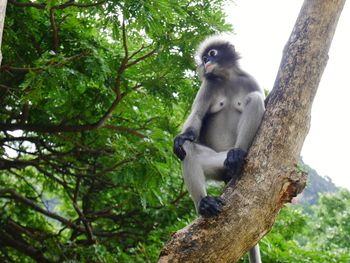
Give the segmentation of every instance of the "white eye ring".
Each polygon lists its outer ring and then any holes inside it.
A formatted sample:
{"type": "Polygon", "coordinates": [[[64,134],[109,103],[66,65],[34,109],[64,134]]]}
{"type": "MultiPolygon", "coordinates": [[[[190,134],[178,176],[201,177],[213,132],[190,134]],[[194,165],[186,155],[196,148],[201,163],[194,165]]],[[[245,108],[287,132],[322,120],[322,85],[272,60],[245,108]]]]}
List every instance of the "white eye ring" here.
{"type": "Polygon", "coordinates": [[[217,55],[218,53],[219,52],[215,49],[210,49],[212,50],[208,51],[208,55],[213,57],[217,55]]]}

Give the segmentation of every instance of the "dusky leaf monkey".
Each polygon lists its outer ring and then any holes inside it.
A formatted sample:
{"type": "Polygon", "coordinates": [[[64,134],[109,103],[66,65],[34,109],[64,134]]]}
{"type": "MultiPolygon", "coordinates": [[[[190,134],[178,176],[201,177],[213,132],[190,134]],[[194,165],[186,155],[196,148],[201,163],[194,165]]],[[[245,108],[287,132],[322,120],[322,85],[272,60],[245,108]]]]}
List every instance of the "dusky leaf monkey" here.
{"type": "MultiPolygon", "coordinates": [[[[259,127],[265,110],[264,101],[264,94],[252,77],[240,69],[238,62],[239,56],[231,42],[219,36],[214,36],[207,39],[200,45],[196,53],[196,58],[198,66],[198,70],[202,83],[193,103],[191,112],[184,124],[181,133],[174,138],[174,152],[181,161],[184,180],[187,188],[193,200],[197,213],[204,217],[211,217],[219,214],[224,203],[221,198],[207,195],[206,186],[206,180],[217,180],[227,182],[237,179],[240,175],[246,154],[259,127]]],[[[259,246],[257,245],[249,251],[250,262],[260,262],[259,246]]]]}

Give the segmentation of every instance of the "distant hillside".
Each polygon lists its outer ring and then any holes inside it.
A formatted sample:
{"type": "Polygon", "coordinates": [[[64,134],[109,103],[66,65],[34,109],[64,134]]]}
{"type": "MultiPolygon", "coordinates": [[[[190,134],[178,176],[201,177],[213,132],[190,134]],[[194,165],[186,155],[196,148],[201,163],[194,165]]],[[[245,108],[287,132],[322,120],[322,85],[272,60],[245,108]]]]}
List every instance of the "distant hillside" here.
{"type": "Polygon", "coordinates": [[[334,193],[340,190],[339,189],[339,188],[335,186],[335,185],[332,181],[328,176],[321,176],[317,173],[318,172],[306,164],[301,160],[301,164],[305,171],[308,172],[308,180],[306,188],[304,190],[300,196],[298,196],[298,203],[304,204],[308,204],[312,205],[317,203],[319,198],[319,193],[334,193]]]}

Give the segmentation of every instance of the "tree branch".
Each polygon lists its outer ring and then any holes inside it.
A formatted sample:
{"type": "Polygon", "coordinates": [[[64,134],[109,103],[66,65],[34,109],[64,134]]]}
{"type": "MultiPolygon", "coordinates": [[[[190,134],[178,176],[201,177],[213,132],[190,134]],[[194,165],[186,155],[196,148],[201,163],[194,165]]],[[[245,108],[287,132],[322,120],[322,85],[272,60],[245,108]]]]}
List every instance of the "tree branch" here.
{"type": "Polygon", "coordinates": [[[9,3],[13,4],[14,6],[21,7],[33,7],[39,9],[45,9],[46,5],[47,4],[42,3],[26,2],[28,3],[18,2],[14,0],[9,0],[9,3]]]}
{"type": "Polygon", "coordinates": [[[93,232],[92,228],[90,224],[86,218],[84,214],[79,207],[77,203],[78,198],[79,194],[81,181],[81,177],[78,177],[76,183],[76,185],[73,198],[73,206],[83,223],[86,230],[87,235],[89,244],[93,244],[94,243],[94,239],[93,232]]]}
{"type": "Polygon", "coordinates": [[[153,55],[156,51],[156,49],[153,49],[153,50],[146,54],[138,58],[132,62],[128,63],[125,67],[126,68],[128,68],[138,63],[143,60],[144,60],[153,55]]]}
{"type": "Polygon", "coordinates": [[[128,59],[129,60],[130,60],[135,56],[141,52],[141,51],[145,49],[145,46],[143,45],[142,44],[141,48],[140,48],[131,55],[128,59]]]}
{"type": "Polygon", "coordinates": [[[30,207],[34,210],[44,215],[57,220],[65,225],[67,225],[74,228],[81,231],[81,227],[76,225],[70,221],[65,218],[64,218],[57,214],[46,210],[42,208],[36,204],[31,200],[18,194],[14,189],[10,189],[6,188],[4,189],[0,189],[0,197],[13,199],[30,207]]]}
{"type": "MultiPolygon", "coordinates": [[[[56,6],[53,7],[56,9],[64,9],[70,7],[84,8],[88,7],[92,7],[100,5],[108,1],[105,0],[99,1],[95,3],[88,4],[84,4],[74,3],[74,1],[70,0],[63,4],[56,6]]],[[[9,0],[9,2],[15,6],[20,7],[33,7],[39,9],[45,9],[47,5],[43,3],[27,2],[26,3],[18,2],[14,0],[9,0]]]]}
{"type": "Polygon", "coordinates": [[[240,259],[242,255],[252,247],[270,230],[281,207],[302,191],[306,182],[306,175],[297,169],[301,148],[309,128],[311,106],[322,74],[327,62],[329,49],[341,11],[346,0],[323,1],[319,0],[305,0],[301,11],[289,40],[286,46],[276,81],[274,87],[267,100],[267,106],[263,121],[247,157],[242,178],[234,185],[228,185],[222,197],[226,203],[223,211],[218,217],[209,219],[200,218],[185,228],[172,235],[171,239],[165,246],[161,252],[159,262],[235,262],[240,259]]]}
{"type": "MultiPolygon", "coordinates": [[[[113,171],[117,168],[126,164],[134,161],[140,157],[142,155],[139,153],[137,154],[136,154],[131,158],[125,159],[121,161],[120,161],[112,166],[105,169],[96,173],[93,175],[95,179],[96,178],[99,177],[105,174],[106,173],[113,171]]],[[[114,185],[117,187],[122,187],[129,190],[133,188],[129,186],[125,187],[127,186],[114,185]]]]}
{"type": "Polygon", "coordinates": [[[0,159],[0,170],[7,170],[13,168],[19,169],[24,168],[28,166],[34,166],[38,164],[38,159],[30,160],[9,160],[1,158],[0,159]]]}
{"type": "Polygon", "coordinates": [[[34,124],[12,123],[0,123],[0,130],[5,130],[9,131],[20,130],[38,132],[49,133],[70,132],[77,132],[93,130],[97,128],[97,123],[93,124],[79,125],[46,125],[34,124]]]}
{"type": "Polygon", "coordinates": [[[49,263],[53,261],[51,261],[45,258],[41,251],[32,246],[28,243],[26,242],[22,239],[16,239],[2,230],[0,230],[0,243],[3,243],[4,246],[9,246],[27,255],[33,259],[37,262],[49,263]]]}
{"type": "Polygon", "coordinates": [[[54,48],[55,49],[53,49],[55,53],[58,53],[59,47],[58,29],[57,26],[55,19],[54,12],[55,12],[55,8],[53,7],[51,8],[50,9],[50,21],[52,29],[53,36],[54,48]]]}
{"type": "Polygon", "coordinates": [[[128,63],[128,50],[126,33],[125,22],[123,19],[122,26],[122,34],[124,53],[124,57],[117,71],[117,74],[115,82],[115,93],[117,94],[117,98],[122,98],[121,91],[121,79],[122,75],[126,68],[126,64],[128,63]]]}
{"type": "Polygon", "coordinates": [[[75,2],[71,0],[66,3],[58,6],[57,5],[56,9],[64,9],[68,7],[74,7],[81,8],[92,7],[100,5],[107,2],[107,0],[97,1],[99,2],[89,4],[85,4],[73,3],[75,2]]]}
{"type": "Polygon", "coordinates": [[[134,135],[140,138],[146,138],[147,136],[141,133],[134,129],[126,127],[120,126],[108,125],[104,125],[103,128],[107,128],[112,130],[126,132],[134,135]]]}
{"type": "Polygon", "coordinates": [[[0,72],[3,71],[8,71],[18,73],[28,73],[30,71],[35,71],[41,68],[20,68],[7,65],[4,65],[0,67],[0,72]]]}
{"type": "MultiPolygon", "coordinates": [[[[81,233],[86,233],[86,229],[83,227],[55,213],[46,210],[42,208],[36,204],[31,200],[17,193],[14,189],[7,188],[3,188],[1,189],[0,190],[0,197],[4,198],[13,199],[16,201],[26,205],[32,209],[46,216],[56,220],[69,227],[81,233]]],[[[118,232],[102,231],[93,231],[93,234],[97,236],[105,237],[118,235],[118,232]]]]}
{"type": "Polygon", "coordinates": [[[111,115],[119,103],[123,96],[120,95],[120,98],[117,97],[113,102],[109,109],[106,112],[97,122],[92,124],[78,125],[46,125],[18,123],[7,123],[9,124],[0,123],[0,130],[6,130],[10,131],[19,130],[31,131],[48,133],[71,132],[77,132],[94,130],[99,128],[103,126],[106,121],[111,115]]]}
{"type": "Polygon", "coordinates": [[[88,55],[88,52],[81,52],[80,54],[74,55],[70,57],[65,58],[62,60],[57,62],[49,61],[46,67],[33,67],[23,68],[15,67],[8,65],[4,65],[0,67],[0,72],[3,71],[8,71],[16,73],[27,73],[31,71],[36,71],[36,72],[45,70],[48,68],[63,66],[72,61],[76,59],[78,59],[87,55],[88,55]]]}

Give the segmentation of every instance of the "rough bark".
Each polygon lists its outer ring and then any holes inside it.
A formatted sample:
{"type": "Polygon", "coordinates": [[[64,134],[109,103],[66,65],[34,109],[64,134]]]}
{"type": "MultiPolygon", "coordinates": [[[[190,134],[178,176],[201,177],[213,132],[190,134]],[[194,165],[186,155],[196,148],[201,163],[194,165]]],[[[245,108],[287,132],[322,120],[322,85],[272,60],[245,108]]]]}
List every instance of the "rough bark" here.
{"type": "Polygon", "coordinates": [[[261,239],[271,228],[280,209],[304,188],[306,181],[306,174],[298,170],[297,166],[302,146],[309,129],[311,106],[320,80],[328,59],[328,52],[340,14],[346,0],[305,0],[289,40],[286,45],[277,77],[272,91],[266,100],[267,104],[266,111],[262,124],[248,155],[242,178],[235,186],[228,186],[223,195],[226,204],[222,213],[219,217],[212,219],[198,219],[183,229],[173,234],[171,238],[161,252],[159,262],[236,262],[244,253],[261,239]]]}
{"type": "Polygon", "coordinates": [[[4,24],[6,10],[7,0],[0,0],[0,67],[1,65],[2,60],[2,56],[1,47],[2,39],[4,24]]]}

